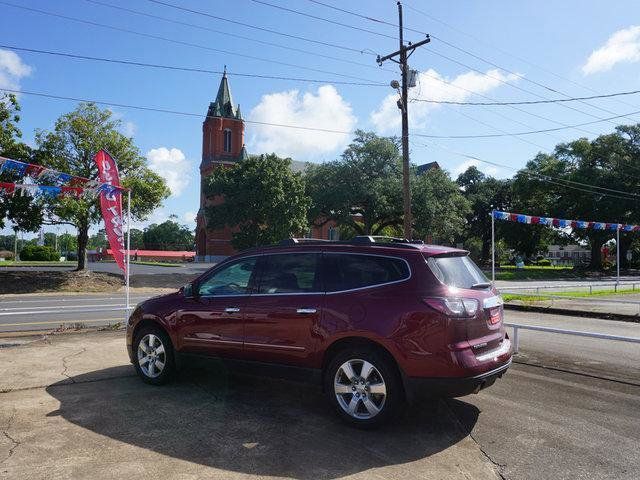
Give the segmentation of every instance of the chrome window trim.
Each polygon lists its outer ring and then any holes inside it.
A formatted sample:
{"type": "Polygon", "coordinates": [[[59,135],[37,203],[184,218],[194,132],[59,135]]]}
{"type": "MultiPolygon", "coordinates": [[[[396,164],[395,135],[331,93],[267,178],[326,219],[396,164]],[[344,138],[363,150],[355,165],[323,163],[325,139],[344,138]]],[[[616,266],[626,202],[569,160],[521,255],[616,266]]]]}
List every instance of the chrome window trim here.
{"type": "Polygon", "coordinates": [[[325,292],[326,295],[330,295],[358,291],[390,285],[406,282],[412,278],[412,270],[408,261],[401,257],[386,255],[364,253],[352,252],[324,252],[328,254],[345,255],[352,255],[369,256],[387,258],[403,261],[406,264],[409,274],[406,278],[390,282],[386,282],[350,289],[333,291],[331,292],[325,292]]]}
{"type": "Polygon", "coordinates": [[[384,255],[371,253],[349,252],[340,252],[311,250],[302,252],[264,252],[247,255],[237,259],[236,261],[241,261],[248,258],[255,257],[262,257],[272,255],[309,254],[319,254],[324,256],[324,254],[368,256],[386,258],[403,261],[406,264],[409,274],[406,278],[399,280],[360,287],[351,289],[341,290],[330,292],[325,291],[315,292],[269,293],[252,293],[232,295],[219,295],[199,296],[203,298],[242,297],[257,296],[312,295],[330,295],[358,291],[406,282],[412,278],[413,274],[411,267],[408,261],[404,258],[391,255],[384,255]]]}

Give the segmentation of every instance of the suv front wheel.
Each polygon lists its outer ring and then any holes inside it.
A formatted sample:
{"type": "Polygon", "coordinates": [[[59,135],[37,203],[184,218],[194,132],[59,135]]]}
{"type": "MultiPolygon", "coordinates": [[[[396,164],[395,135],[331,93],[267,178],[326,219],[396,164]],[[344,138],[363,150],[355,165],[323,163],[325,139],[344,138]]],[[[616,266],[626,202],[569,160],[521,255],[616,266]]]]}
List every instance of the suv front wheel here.
{"type": "Polygon", "coordinates": [[[139,376],[147,383],[155,385],[160,385],[168,382],[173,376],[175,368],[173,350],[170,338],[162,329],[152,326],[142,328],[137,334],[133,343],[136,360],[134,364],[136,370],[139,376]]]}
{"type": "Polygon", "coordinates": [[[373,349],[356,348],[358,349],[345,349],[334,356],[325,372],[324,387],[330,401],[342,418],[353,425],[364,428],[377,426],[383,423],[393,415],[402,401],[403,394],[396,370],[390,360],[373,349]]]}

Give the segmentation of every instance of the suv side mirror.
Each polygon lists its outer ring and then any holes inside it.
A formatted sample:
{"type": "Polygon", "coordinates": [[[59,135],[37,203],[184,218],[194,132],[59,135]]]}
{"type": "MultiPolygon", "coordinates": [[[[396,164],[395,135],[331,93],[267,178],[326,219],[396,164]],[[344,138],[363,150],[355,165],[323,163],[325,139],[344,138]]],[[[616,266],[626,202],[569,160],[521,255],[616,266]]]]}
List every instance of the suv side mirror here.
{"type": "Polygon", "coordinates": [[[185,298],[192,298],[196,296],[197,296],[197,290],[194,290],[193,284],[190,283],[185,285],[182,288],[182,292],[185,298]]]}

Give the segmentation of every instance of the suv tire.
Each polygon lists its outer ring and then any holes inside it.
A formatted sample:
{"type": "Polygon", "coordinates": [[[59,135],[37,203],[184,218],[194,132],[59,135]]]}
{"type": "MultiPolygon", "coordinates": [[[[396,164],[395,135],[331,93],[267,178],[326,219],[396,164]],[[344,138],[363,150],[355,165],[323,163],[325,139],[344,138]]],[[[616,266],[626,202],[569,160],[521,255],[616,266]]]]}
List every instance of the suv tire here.
{"type": "Polygon", "coordinates": [[[324,389],[329,401],[343,419],[352,425],[361,428],[371,428],[376,427],[384,423],[394,416],[404,399],[403,391],[396,367],[388,356],[372,348],[355,347],[357,348],[340,350],[330,361],[325,371],[324,380],[324,389]]]}
{"type": "Polygon", "coordinates": [[[173,347],[170,338],[163,329],[155,326],[145,326],[137,333],[133,343],[133,348],[135,356],[134,366],[137,373],[145,383],[156,385],[161,385],[169,382],[173,377],[175,373],[175,364],[173,347]]]}

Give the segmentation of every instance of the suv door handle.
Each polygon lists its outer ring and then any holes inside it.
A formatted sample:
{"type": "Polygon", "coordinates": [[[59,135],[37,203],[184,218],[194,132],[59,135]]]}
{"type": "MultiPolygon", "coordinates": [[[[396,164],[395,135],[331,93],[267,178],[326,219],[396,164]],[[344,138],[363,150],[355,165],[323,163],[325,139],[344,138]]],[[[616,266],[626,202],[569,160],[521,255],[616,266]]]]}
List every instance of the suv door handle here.
{"type": "Polygon", "coordinates": [[[313,314],[317,312],[318,311],[314,308],[298,308],[297,311],[298,314],[313,314]]]}
{"type": "Polygon", "coordinates": [[[228,307],[223,310],[227,313],[236,313],[240,312],[240,308],[234,307],[228,307]]]}

